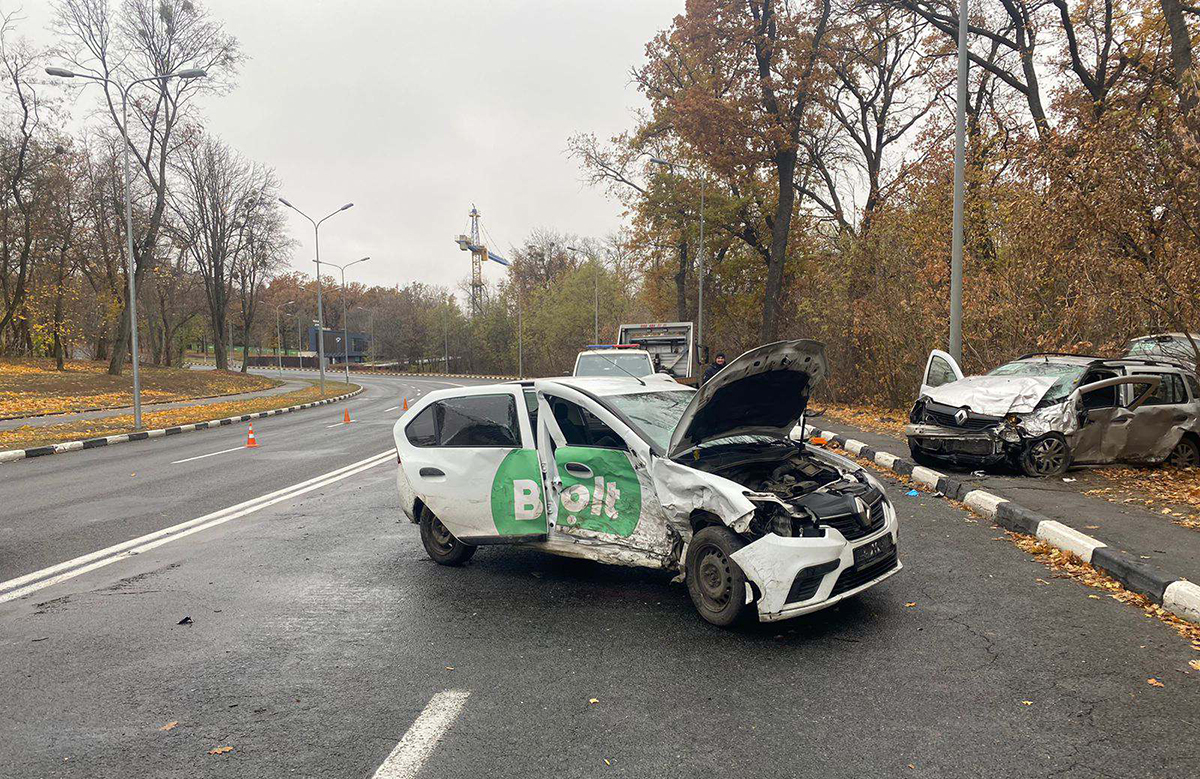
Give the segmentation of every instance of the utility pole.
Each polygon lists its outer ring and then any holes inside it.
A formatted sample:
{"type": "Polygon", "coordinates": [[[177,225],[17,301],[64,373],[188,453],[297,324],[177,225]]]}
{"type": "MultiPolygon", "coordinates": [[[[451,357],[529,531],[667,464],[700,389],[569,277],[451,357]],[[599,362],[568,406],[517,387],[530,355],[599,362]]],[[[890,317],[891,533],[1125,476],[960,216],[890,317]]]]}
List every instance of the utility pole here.
{"type": "Polygon", "coordinates": [[[445,366],[444,371],[447,375],[451,372],[449,370],[448,345],[448,318],[450,303],[450,298],[447,296],[444,307],[443,326],[444,324],[444,362],[445,366]]]}
{"type": "Polygon", "coordinates": [[[962,322],[964,215],[965,162],[965,137],[968,67],[968,5],[967,0],[959,0],[956,122],[953,189],[953,215],[951,271],[949,352],[955,360],[962,362],[962,322]]]}

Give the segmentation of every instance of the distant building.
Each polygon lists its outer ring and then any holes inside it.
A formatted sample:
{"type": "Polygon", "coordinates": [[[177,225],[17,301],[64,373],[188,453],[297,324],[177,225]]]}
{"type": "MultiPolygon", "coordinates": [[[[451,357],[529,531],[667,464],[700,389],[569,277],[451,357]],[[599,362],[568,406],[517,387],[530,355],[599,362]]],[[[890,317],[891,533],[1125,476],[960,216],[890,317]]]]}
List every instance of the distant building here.
{"type": "MultiPolygon", "coordinates": [[[[344,332],[340,329],[325,328],[324,337],[325,358],[331,363],[341,363],[344,359],[346,350],[342,342],[344,332]]],[[[370,338],[368,334],[357,332],[348,332],[349,339],[348,360],[352,363],[363,363],[368,359],[370,351],[370,338]]],[[[314,325],[309,328],[306,334],[303,349],[315,353],[318,349],[317,334],[318,328],[314,325]]]]}

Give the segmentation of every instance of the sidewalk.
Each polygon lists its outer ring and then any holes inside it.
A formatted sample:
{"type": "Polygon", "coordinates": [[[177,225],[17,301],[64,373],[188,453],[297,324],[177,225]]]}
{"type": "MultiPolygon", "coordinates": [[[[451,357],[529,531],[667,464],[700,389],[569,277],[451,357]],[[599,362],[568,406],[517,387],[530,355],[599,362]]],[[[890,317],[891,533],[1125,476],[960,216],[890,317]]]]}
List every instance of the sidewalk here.
{"type": "MultiPolygon", "coordinates": [[[[1087,469],[1077,469],[1067,472],[1066,477],[1076,482],[1064,482],[1062,478],[1036,479],[1018,475],[1008,475],[995,469],[982,476],[940,465],[935,469],[965,484],[964,490],[985,489],[1100,540],[1159,571],[1200,583],[1200,532],[1173,524],[1167,517],[1130,504],[1119,504],[1081,494],[1078,483],[1086,480],[1087,469]]],[[[862,441],[876,450],[907,458],[911,457],[906,442],[891,436],[866,431],[840,423],[824,416],[810,420],[810,425],[862,441]]]]}
{"type": "MultiPolygon", "coordinates": [[[[281,385],[264,390],[168,403],[142,403],[143,412],[167,410],[259,398],[296,391],[310,386],[310,382],[293,379],[284,379],[281,385]]],[[[23,427],[40,427],[82,421],[89,421],[131,414],[133,407],[125,407],[67,414],[58,414],[0,420],[0,432],[23,427]]]]}

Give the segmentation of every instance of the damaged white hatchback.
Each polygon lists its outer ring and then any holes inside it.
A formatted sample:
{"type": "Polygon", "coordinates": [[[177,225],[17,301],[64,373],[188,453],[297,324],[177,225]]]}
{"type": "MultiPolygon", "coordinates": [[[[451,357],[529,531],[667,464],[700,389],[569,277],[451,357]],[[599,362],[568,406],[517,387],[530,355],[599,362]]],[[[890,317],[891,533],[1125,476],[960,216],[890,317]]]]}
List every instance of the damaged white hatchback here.
{"type": "Polygon", "coordinates": [[[393,431],[399,458],[397,481],[404,514],[420,526],[423,544],[433,561],[450,566],[466,562],[480,545],[519,543],[564,556],[675,571],[684,579],[699,614],[711,623],[725,626],[750,613],[767,622],[810,613],[857,594],[900,571],[897,516],[880,483],[849,459],[789,437],[803,417],[810,393],[828,372],[822,344],[798,339],[766,345],[741,355],[699,391],[657,378],[558,378],[442,390],[423,397],[397,423],[393,431]]]}
{"type": "Polygon", "coordinates": [[[1195,373],[1178,362],[1128,357],[1115,359],[1069,354],[1043,353],[1024,355],[981,376],[965,377],[951,355],[935,349],[928,358],[919,398],[912,409],[906,433],[914,460],[924,463],[931,460],[969,467],[992,465],[1008,461],[1030,476],[1059,476],[1072,465],[1126,462],[1194,467],[1200,464],[1200,384],[1195,373]]]}

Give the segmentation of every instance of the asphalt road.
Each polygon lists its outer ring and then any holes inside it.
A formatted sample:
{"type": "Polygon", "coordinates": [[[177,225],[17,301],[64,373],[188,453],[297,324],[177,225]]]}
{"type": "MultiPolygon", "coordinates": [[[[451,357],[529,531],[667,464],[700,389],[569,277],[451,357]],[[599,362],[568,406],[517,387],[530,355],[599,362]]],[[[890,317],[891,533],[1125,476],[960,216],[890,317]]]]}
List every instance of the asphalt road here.
{"type": "MultiPolygon", "coordinates": [[[[244,429],[212,431],[0,466],[0,579],[5,579],[332,473],[308,489],[179,537],[0,606],[0,777],[281,777],[370,777],[395,753],[392,776],[596,776],[899,777],[1200,776],[1200,672],[1185,673],[1200,654],[1160,622],[1049,572],[987,527],[936,498],[908,498],[892,484],[901,522],[902,573],[848,604],[793,621],[726,632],[698,620],[683,589],[661,574],[548,557],[526,550],[484,547],[464,569],[441,568],[426,559],[415,527],[400,520],[392,460],[385,452],[402,380],[379,378],[350,406],[359,422],[339,427],[340,406],[262,420],[262,448],[171,465],[177,460],[234,446],[244,429]]],[[[413,393],[432,385],[408,380],[413,393]]]]}

